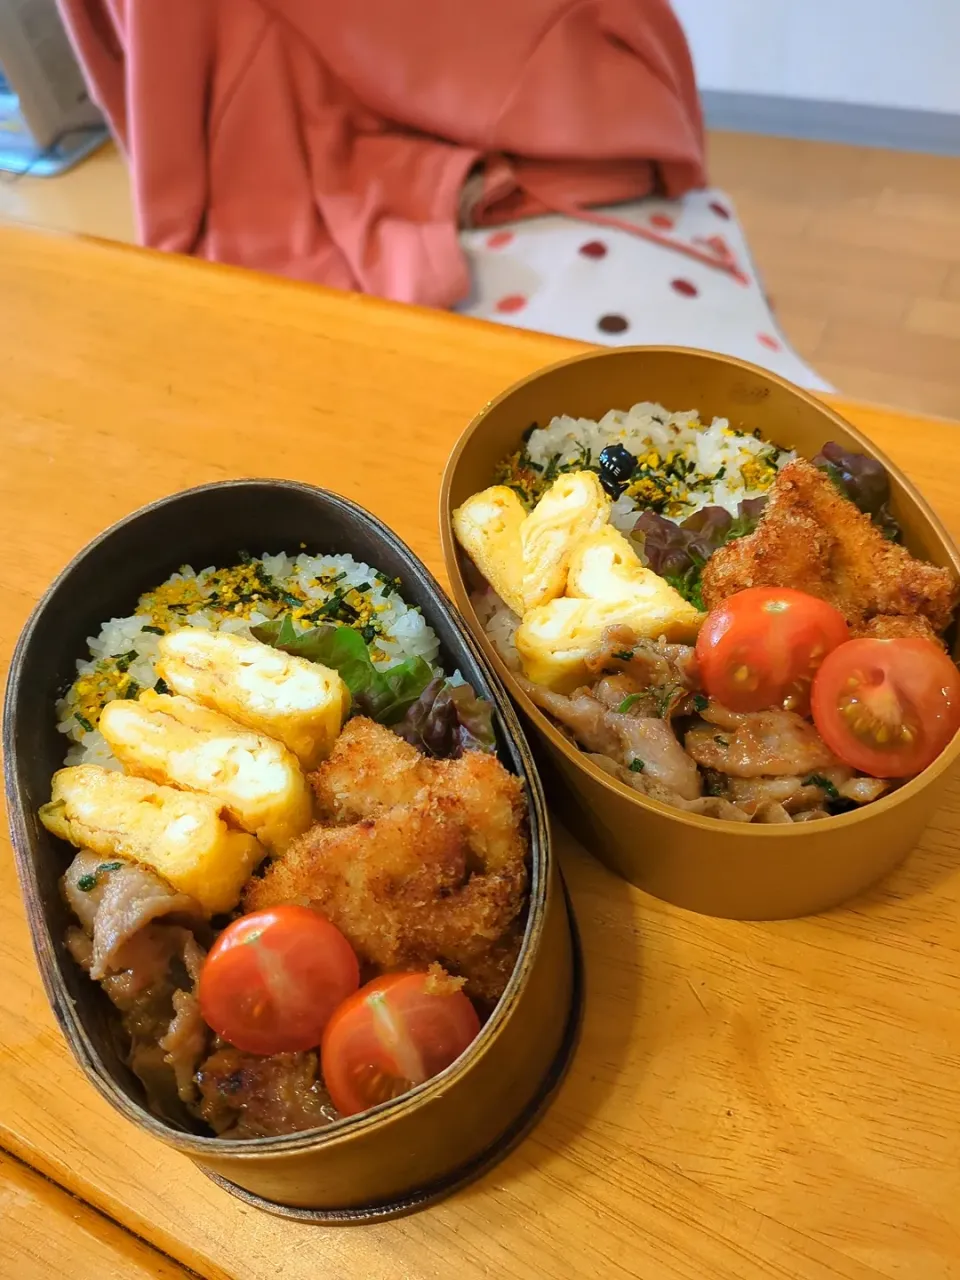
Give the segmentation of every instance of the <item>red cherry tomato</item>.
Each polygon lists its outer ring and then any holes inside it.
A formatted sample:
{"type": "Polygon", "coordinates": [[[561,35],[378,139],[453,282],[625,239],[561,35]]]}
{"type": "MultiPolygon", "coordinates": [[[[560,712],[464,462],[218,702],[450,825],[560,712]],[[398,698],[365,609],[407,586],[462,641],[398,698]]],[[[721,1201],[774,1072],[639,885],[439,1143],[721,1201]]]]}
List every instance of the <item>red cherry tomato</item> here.
{"type": "Polygon", "coordinates": [[[829,603],[794,589],[758,587],[737,592],[709,614],[699,633],[695,652],[706,692],[731,711],[750,712],[782,707],[804,713],[808,710],[810,681],[826,655],[849,638],[845,617],[829,603]]]}
{"type": "Polygon", "coordinates": [[[336,1010],[325,1031],[321,1049],[321,1062],[325,1083],[335,1106],[344,1115],[353,1115],[398,1096],[442,1071],[459,1057],[480,1031],[479,1019],[469,999],[461,992],[431,994],[428,990],[431,980],[426,973],[390,974],[371,981],[336,1010]]]}
{"type": "Polygon", "coordinates": [[[824,661],[815,678],[812,691],[812,707],[815,724],[826,745],[843,761],[860,772],[882,778],[912,777],[934,761],[960,726],[960,673],[952,660],[933,642],[918,638],[878,639],[862,637],[838,646],[824,661]]]}
{"type": "Polygon", "coordinates": [[[300,1051],[319,1045],[324,1029],[335,1009],[359,986],[359,964],[344,934],[315,911],[305,906],[280,906],[249,914],[234,921],[221,933],[207,957],[199,981],[199,1003],[204,1020],[219,1035],[240,1049],[260,1055],[300,1051]]]}

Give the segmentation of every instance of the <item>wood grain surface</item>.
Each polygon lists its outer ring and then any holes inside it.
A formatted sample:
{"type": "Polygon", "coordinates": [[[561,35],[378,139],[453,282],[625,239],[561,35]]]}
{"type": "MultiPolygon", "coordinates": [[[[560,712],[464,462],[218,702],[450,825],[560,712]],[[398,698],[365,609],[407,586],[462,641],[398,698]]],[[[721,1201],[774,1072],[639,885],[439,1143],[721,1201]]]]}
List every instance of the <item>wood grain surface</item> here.
{"type": "MultiPolygon", "coordinates": [[[[715,921],[663,905],[614,878],[558,831],[558,845],[584,939],[588,990],[583,1042],[560,1096],[532,1137],[477,1185],[423,1214],[374,1228],[324,1229],[274,1220],[231,1199],[182,1158],[138,1134],[103,1103],[74,1066],[45,1002],[32,956],[8,846],[0,854],[0,1140],[12,1153],[203,1276],[399,1280],[600,1277],[646,1280],[946,1280],[960,1275],[960,876],[956,873],[960,786],[956,781],[918,850],[889,881],[844,908],[818,918],[763,925],[715,921]]],[[[68,558],[105,525],[152,498],[205,480],[255,474],[292,477],[328,486],[372,507],[439,573],[436,497],[445,456],[470,415],[511,380],[579,348],[559,340],[116,247],[0,228],[0,651],[5,662],[33,601],[68,558]]],[[[956,535],[960,530],[960,432],[955,424],[841,405],[916,481],[956,535]]]]}
{"type": "Polygon", "coordinates": [[[8,1155],[0,1152],[0,1274],[12,1280],[46,1280],[53,1276],[69,1276],[73,1280],[188,1280],[189,1273],[85,1204],[8,1155]]]}

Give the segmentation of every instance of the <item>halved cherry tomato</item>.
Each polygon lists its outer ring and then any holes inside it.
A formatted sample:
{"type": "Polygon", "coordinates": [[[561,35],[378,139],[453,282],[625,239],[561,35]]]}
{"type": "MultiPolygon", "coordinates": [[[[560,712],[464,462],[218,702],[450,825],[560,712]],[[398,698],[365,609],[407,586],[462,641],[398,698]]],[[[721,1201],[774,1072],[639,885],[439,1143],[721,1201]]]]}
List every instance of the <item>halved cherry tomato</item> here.
{"type": "Polygon", "coordinates": [[[848,627],[842,614],[828,602],[790,588],[755,587],[734,594],[710,613],[699,633],[695,652],[706,692],[731,711],[750,712],[782,707],[804,713],[809,709],[809,684],[825,656],[848,638],[848,627]]]}
{"type": "Polygon", "coordinates": [[[341,931],[315,911],[305,906],[280,906],[245,915],[228,926],[219,937],[205,960],[199,983],[199,1003],[204,1020],[219,1035],[241,1050],[263,1055],[304,1050],[319,1045],[324,1029],[335,1009],[360,985],[358,959],[341,931]]]}
{"type": "Polygon", "coordinates": [[[960,726],[960,672],[952,660],[933,642],[919,638],[876,639],[861,637],[839,646],[824,660],[813,682],[812,708],[815,724],[826,745],[844,762],[863,773],[882,778],[910,777],[922,771],[942,752],[960,726]]]}
{"type": "Polygon", "coordinates": [[[321,1047],[321,1063],[324,1079],[334,1105],[344,1115],[356,1114],[400,1095],[442,1071],[458,1057],[479,1033],[481,1023],[470,1001],[461,991],[434,995],[429,990],[432,980],[426,973],[388,974],[367,984],[336,1011],[326,1028],[321,1047]]]}

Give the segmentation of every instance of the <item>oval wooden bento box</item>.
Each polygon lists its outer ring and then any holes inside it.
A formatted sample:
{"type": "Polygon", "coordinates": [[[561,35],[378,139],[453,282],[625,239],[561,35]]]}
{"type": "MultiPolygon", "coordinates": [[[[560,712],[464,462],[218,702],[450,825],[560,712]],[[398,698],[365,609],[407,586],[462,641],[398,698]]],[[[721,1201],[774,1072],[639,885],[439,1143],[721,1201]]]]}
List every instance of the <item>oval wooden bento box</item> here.
{"type": "Polygon", "coordinates": [[[823,403],[784,380],[742,361],[693,350],[651,347],[610,350],[579,356],[539,371],[514,385],[486,406],[469,425],[450,456],[442,481],[440,519],[445,562],[457,606],[545,750],[544,769],[551,801],[586,846],[617,873],[660,898],[705,914],[746,919],[797,917],[835,905],[883,876],[910,852],[930,818],[960,753],[959,734],[931,767],[892,795],[857,811],[817,823],[776,826],[738,824],[686,814],[638,794],[591,763],[527,697],[487,640],[470,600],[469,576],[475,572],[453,536],[450,513],[468,497],[492,484],[496,465],[519,446],[523,431],[533,423],[545,425],[558,414],[597,419],[610,409],[625,409],[643,400],[661,404],[673,411],[697,409],[705,423],[718,416],[810,458],[829,440],[880,459],[890,476],[893,513],[900,522],[909,551],[960,576],[960,558],[945,529],[915,488],[865,437],[823,403]]]}
{"type": "Polygon", "coordinates": [[[459,619],[420,560],[372,515],[341,497],[297,483],[251,480],[210,485],[174,495],[136,512],[95,540],[65,569],[36,608],[19,640],[9,676],[3,723],[6,793],[18,871],[40,969],[51,1005],[79,1064],[97,1089],[140,1130],[184,1152],[236,1194],[274,1212],[323,1221],[369,1221],[416,1209],[464,1183],[501,1155],[530,1126],[558,1084],[573,1049],[579,1019],[581,984],[575,931],[551,849],[541,785],[512,707],[459,619]],[[474,1044],[450,1069],[402,1098],[319,1131],[245,1141],[219,1139],[163,1122],[146,1110],[141,1086],[125,1064],[117,1040],[117,1015],[102,992],[72,961],[62,942],[69,918],[57,884],[73,853],[40,825],[36,811],[49,796],[51,774],[62,764],[66,741],[55,729],[54,701],[75,675],[74,663],[105,619],[130,613],[140,593],[188,562],[196,568],[234,562],[239,551],[295,550],[304,544],[312,551],[348,552],[401,579],[405,600],[419,606],[440,637],[444,664],[458,669],[495,707],[500,758],[525,782],[530,814],[531,882],[529,917],[519,964],[501,1001],[474,1044]]]}

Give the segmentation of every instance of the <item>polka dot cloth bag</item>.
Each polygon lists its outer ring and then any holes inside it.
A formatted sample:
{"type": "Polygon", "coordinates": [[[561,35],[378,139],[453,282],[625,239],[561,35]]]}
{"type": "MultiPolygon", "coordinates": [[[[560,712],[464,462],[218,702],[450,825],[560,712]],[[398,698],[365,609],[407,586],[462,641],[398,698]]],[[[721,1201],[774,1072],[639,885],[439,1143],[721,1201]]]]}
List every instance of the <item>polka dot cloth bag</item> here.
{"type": "Polygon", "coordinates": [[[461,242],[471,267],[472,295],[455,309],[464,314],[570,338],[610,345],[662,344],[695,347],[738,357],[762,366],[810,390],[833,389],[797,356],[776,324],[729,197],[717,190],[700,190],[677,201],[651,199],[596,212],[597,223],[556,215],[528,219],[493,229],[461,231],[461,242]],[[621,227],[602,224],[605,217],[641,229],[657,238],[649,240],[621,227]]]}

